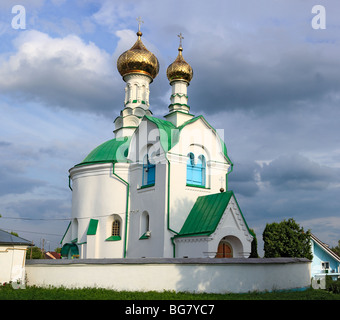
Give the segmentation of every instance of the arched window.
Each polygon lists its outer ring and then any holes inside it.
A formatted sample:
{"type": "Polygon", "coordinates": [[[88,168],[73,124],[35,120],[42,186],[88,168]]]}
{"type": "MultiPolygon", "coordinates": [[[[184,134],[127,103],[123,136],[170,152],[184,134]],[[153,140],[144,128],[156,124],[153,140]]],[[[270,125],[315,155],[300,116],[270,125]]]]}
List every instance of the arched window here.
{"type": "Polygon", "coordinates": [[[114,214],[113,216],[109,218],[110,224],[110,231],[109,231],[111,235],[105,240],[107,241],[117,241],[121,240],[121,234],[122,230],[121,229],[122,223],[121,219],[118,215],[114,214]]]}
{"type": "Polygon", "coordinates": [[[138,96],[138,94],[139,88],[137,84],[134,84],[133,87],[134,88],[133,91],[134,89],[133,96],[133,102],[137,102],[138,96]]]}
{"type": "Polygon", "coordinates": [[[205,186],[206,180],[206,164],[205,157],[201,154],[197,159],[196,164],[195,162],[195,157],[194,155],[191,151],[188,155],[187,168],[187,185],[204,186],[205,186]]]}
{"type": "Polygon", "coordinates": [[[114,220],[112,224],[112,236],[119,236],[120,238],[120,221],[118,220],[114,220]]]}
{"type": "Polygon", "coordinates": [[[72,237],[71,235],[72,239],[71,242],[78,242],[78,219],[74,218],[76,219],[73,219],[73,221],[71,225],[72,227],[72,237]]]}
{"type": "Polygon", "coordinates": [[[127,87],[128,87],[126,95],[126,104],[130,102],[132,101],[130,101],[132,98],[132,88],[130,84],[128,84],[127,87]]]}
{"type": "Polygon", "coordinates": [[[146,88],[144,84],[142,87],[142,103],[144,103],[145,104],[147,99],[146,92],[146,88]]]}
{"type": "Polygon", "coordinates": [[[144,239],[148,239],[150,236],[151,235],[150,230],[149,221],[150,223],[149,216],[149,215],[147,211],[144,211],[141,216],[141,235],[140,240],[144,239]]]}
{"type": "Polygon", "coordinates": [[[143,164],[143,171],[142,184],[143,186],[155,184],[155,171],[156,167],[155,164],[151,164],[149,160],[149,156],[148,154],[144,157],[143,164]]]}
{"type": "Polygon", "coordinates": [[[122,239],[122,221],[121,217],[117,214],[113,214],[113,215],[108,217],[106,228],[107,235],[110,236],[104,241],[118,241],[122,239]]]}

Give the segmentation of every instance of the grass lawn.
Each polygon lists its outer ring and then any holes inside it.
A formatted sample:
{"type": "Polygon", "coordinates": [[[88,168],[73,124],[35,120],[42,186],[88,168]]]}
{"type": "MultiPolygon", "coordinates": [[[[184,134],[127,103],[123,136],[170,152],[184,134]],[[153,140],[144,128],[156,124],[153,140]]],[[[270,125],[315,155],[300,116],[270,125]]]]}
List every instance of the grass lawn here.
{"type": "Polygon", "coordinates": [[[171,292],[167,291],[163,292],[120,292],[111,290],[87,288],[82,289],[49,288],[27,287],[24,289],[13,289],[11,285],[4,286],[0,287],[0,300],[131,300],[129,301],[138,300],[340,300],[340,294],[335,294],[325,290],[320,290],[308,289],[304,291],[290,292],[279,292],[257,293],[255,292],[243,294],[203,294],[181,293],[171,292]]]}

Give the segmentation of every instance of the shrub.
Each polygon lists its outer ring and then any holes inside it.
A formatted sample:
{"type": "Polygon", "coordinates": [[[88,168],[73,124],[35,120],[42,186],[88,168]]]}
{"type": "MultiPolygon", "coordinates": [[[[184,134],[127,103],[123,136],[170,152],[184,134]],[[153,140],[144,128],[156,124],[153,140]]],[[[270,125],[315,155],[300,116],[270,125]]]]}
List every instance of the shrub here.
{"type": "Polygon", "coordinates": [[[331,276],[326,276],[326,290],[336,294],[340,294],[340,281],[339,279],[335,281],[333,280],[332,280],[331,276]]]}

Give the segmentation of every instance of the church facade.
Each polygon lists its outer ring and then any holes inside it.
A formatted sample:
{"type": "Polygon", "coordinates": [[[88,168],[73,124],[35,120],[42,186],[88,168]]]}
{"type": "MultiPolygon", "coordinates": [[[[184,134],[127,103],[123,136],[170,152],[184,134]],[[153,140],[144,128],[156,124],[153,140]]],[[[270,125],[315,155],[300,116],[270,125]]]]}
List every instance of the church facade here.
{"type": "Polygon", "coordinates": [[[149,86],[159,73],[159,61],[144,45],[141,39],[142,33],[138,30],[136,43],[117,59],[117,69],[126,83],[124,107],[115,121],[114,139],[105,142],[90,152],[84,160],[69,170],[70,186],[72,190],[72,219],[62,239],[62,257],[69,258],[76,256],[80,258],[94,258],[187,257],[191,258],[210,257],[214,258],[233,257],[249,257],[254,234],[250,231],[233,192],[228,190],[228,177],[233,165],[228,156],[225,144],[216,131],[203,116],[195,116],[190,113],[187,89],[193,76],[193,69],[183,58],[181,41],[176,59],[167,69],[167,77],[172,88],[168,113],[163,119],[153,117],[149,104],[149,86]]]}

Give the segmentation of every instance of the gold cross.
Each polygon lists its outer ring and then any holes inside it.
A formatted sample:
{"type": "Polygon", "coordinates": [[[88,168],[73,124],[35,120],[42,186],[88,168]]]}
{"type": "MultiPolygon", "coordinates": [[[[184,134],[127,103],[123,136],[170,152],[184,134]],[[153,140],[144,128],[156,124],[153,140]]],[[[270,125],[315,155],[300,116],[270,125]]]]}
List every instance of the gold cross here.
{"type": "Polygon", "coordinates": [[[182,47],[182,39],[184,39],[183,35],[182,34],[181,32],[179,35],[177,35],[180,39],[180,47],[182,47]]]}
{"type": "Polygon", "coordinates": [[[143,22],[144,24],[144,22],[140,16],[136,19],[138,23],[138,30],[140,33],[140,27],[143,22]]]}

